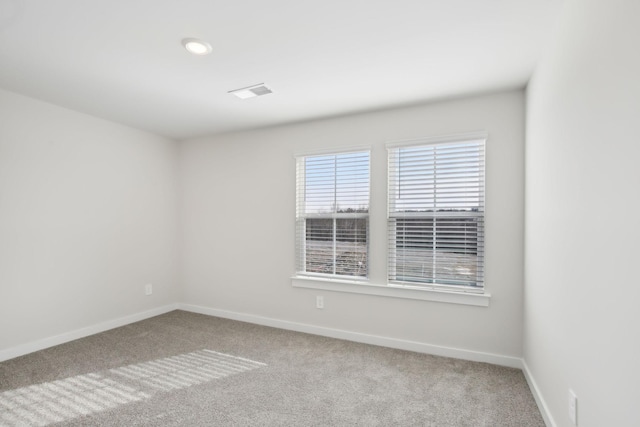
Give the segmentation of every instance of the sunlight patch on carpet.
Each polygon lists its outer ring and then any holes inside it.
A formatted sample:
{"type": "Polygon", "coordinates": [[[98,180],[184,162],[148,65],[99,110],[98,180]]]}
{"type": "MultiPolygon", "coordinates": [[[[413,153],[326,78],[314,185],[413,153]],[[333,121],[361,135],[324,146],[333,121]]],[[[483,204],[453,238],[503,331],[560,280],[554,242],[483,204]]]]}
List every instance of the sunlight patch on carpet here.
{"type": "Polygon", "coordinates": [[[195,352],[114,369],[110,372],[132,380],[140,381],[148,387],[162,391],[168,391],[198,384],[258,368],[266,364],[208,350],[202,350],[195,352]]]}
{"type": "Polygon", "coordinates": [[[205,349],[193,352],[126,366],[96,373],[91,373],[7,391],[0,393],[0,426],[43,426],[68,420],[150,398],[155,393],[172,391],[260,368],[267,364],[205,349]]]}

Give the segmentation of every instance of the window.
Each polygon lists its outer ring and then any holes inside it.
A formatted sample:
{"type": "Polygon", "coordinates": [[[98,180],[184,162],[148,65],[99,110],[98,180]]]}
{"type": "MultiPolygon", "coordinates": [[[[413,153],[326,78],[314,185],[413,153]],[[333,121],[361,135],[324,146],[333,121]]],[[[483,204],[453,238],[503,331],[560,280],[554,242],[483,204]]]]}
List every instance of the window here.
{"type": "MultiPolygon", "coordinates": [[[[293,287],[480,306],[488,306],[491,296],[484,288],[485,142],[488,136],[484,131],[476,133],[387,144],[388,164],[388,190],[386,204],[381,200],[373,203],[378,215],[387,210],[387,226],[370,228],[370,150],[346,151],[296,157],[296,273],[292,280],[293,287]],[[389,244],[369,247],[370,234],[374,241],[385,241],[389,244]],[[369,258],[382,261],[381,265],[372,266],[369,258]],[[385,252],[387,256],[386,275],[384,262],[385,252]]],[[[385,170],[379,169],[371,172],[384,174],[385,170]]],[[[374,194],[384,198],[384,192],[374,194]]]]}
{"type": "Polygon", "coordinates": [[[369,161],[370,155],[368,151],[352,152],[298,157],[296,173],[297,200],[296,223],[296,267],[298,275],[314,275],[326,277],[363,278],[368,277],[369,193],[369,161]]]}
{"type": "Polygon", "coordinates": [[[393,284],[435,288],[441,286],[445,288],[461,287],[467,290],[483,290],[484,260],[484,156],[485,136],[474,135],[454,139],[419,141],[408,144],[388,144],[388,280],[393,284]]]}

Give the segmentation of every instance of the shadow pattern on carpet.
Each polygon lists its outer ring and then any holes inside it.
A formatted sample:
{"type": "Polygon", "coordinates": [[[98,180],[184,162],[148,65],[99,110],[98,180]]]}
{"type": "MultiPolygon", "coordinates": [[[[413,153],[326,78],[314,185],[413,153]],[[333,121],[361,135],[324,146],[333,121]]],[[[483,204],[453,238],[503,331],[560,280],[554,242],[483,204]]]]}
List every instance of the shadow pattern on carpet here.
{"type": "Polygon", "coordinates": [[[544,427],[544,422],[520,370],[483,363],[440,357],[300,333],[181,311],[166,314],[0,363],[0,426],[56,425],[63,426],[427,426],[447,427],[484,426],[544,427]]]}

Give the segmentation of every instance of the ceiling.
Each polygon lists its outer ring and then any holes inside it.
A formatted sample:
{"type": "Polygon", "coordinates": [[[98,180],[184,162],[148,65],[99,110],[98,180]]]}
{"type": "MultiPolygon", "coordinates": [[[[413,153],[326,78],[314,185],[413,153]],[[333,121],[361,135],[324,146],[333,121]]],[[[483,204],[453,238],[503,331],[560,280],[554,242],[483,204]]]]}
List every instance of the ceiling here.
{"type": "Polygon", "coordinates": [[[524,86],[540,57],[561,6],[561,0],[117,0],[0,0],[0,87],[52,103],[176,139],[261,127],[524,86]],[[241,101],[227,91],[264,82],[274,93],[241,101]],[[194,37],[209,41],[214,52],[202,57],[191,55],[181,45],[182,38],[194,37]]]}

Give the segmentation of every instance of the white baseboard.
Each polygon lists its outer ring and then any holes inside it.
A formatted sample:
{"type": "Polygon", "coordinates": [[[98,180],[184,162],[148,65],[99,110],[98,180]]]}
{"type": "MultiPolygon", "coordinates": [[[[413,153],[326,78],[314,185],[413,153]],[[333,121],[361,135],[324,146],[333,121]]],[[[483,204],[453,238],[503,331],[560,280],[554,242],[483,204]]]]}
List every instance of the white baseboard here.
{"type": "Polygon", "coordinates": [[[176,303],[104,322],[51,337],[46,338],[0,351],[0,362],[41,350],[61,344],[173,311],[178,309],[191,312],[289,330],[368,344],[472,361],[489,363],[514,368],[522,369],[527,382],[547,427],[553,427],[557,426],[525,361],[521,358],[435,345],[412,341],[354,332],[247,314],[182,303],[176,303]]]}
{"type": "Polygon", "coordinates": [[[523,364],[520,358],[435,345],[418,342],[348,331],[306,324],[271,318],[187,304],[179,304],[178,308],[186,311],[218,317],[289,330],[347,340],[362,343],[387,347],[423,353],[472,361],[482,362],[521,369],[523,364]]]}
{"type": "Polygon", "coordinates": [[[522,368],[525,378],[527,382],[547,427],[556,427],[557,425],[554,420],[542,395],[531,373],[525,360],[523,358],[522,363],[522,368]]]}
{"type": "Polygon", "coordinates": [[[119,327],[172,311],[178,309],[179,304],[171,304],[165,306],[127,316],[107,321],[58,335],[42,339],[0,351],[0,362],[41,350],[71,341],[119,327]]]}

